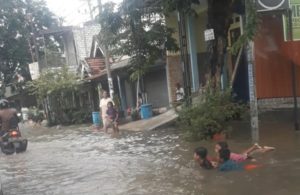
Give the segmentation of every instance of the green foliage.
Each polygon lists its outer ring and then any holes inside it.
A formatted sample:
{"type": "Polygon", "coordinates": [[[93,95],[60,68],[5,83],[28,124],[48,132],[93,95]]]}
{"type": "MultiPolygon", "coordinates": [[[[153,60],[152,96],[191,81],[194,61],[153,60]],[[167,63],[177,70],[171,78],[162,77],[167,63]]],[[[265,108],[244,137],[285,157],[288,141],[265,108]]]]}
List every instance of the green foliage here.
{"type": "MultiPolygon", "coordinates": [[[[0,0],[0,70],[0,79],[6,84],[13,82],[16,73],[21,73],[26,79],[30,78],[27,64],[32,61],[30,49],[34,54],[33,43],[33,38],[32,34],[48,28],[52,26],[57,26],[57,22],[52,13],[48,9],[44,1],[40,0],[0,0]]],[[[39,46],[38,40],[35,40],[38,46],[39,46]]]]}
{"type": "Polygon", "coordinates": [[[86,122],[90,122],[92,117],[92,114],[90,110],[81,108],[82,109],[78,109],[72,108],[74,109],[66,109],[64,110],[65,116],[65,120],[61,122],[63,123],[61,124],[81,124],[86,122]]]}
{"type": "Polygon", "coordinates": [[[230,129],[229,122],[235,119],[240,119],[242,115],[246,110],[246,106],[238,103],[234,102],[231,95],[231,91],[226,91],[222,92],[220,89],[216,89],[209,85],[205,88],[204,92],[195,103],[192,107],[184,107],[179,113],[179,117],[178,122],[180,126],[186,133],[188,139],[196,140],[211,139],[215,133],[226,132],[230,129]]]}
{"type": "Polygon", "coordinates": [[[76,75],[70,72],[69,72],[67,67],[64,67],[60,70],[48,70],[42,73],[41,73],[40,77],[36,80],[31,81],[27,84],[31,93],[37,96],[39,100],[42,100],[49,95],[61,95],[62,93],[66,93],[70,92],[75,91],[78,89],[79,81],[76,76],[76,75]]]}
{"type": "Polygon", "coordinates": [[[244,32],[233,45],[231,49],[231,52],[235,54],[239,51],[239,49],[249,42],[249,41],[253,40],[255,36],[257,31],[257,27],[259,23],[259,19],[257,15],[256,6],[254,2],[252,1],[246,1],[246,22],[244,28],[244,32]]]}
{"type": "Polygon", "coordinates": [[[28,113],[28,118],[29,120],[33,120],[35,122],[41,121],[40,122],[44,119],[44,114],[42,110],[41,112],[38,108],[34,107],[30,107],[32,108],[29,108],[28,113]]]}
{"type": "Polygon", "coordinates": [[[139,111],[137,109],[133,108],[131,110],[131,117],[133,121],[139,120],[140,118],[139,111]]]}
{"type": "Polygon", "coordinates": [[[96,20],[98,21],[101,26],[101,29],[98,35],[98,40],[100,43],[102,47],[106,47],[110,50],[114,50],[119,46],[118,43],[118,39],[119,41],[118,35],[122,27],[123,23],[122,17],[120,13],[115,10],[115,6],[117,6],[113,3],[107,3],[103,5],[101,14],[98,15],[96,20]]]}
{"type": "Polygon", "coordinates": [[[168,13],[175,11],[178,11],[183,12],[187,14],[192,14],[196,15],[196,12],[192,9],[192,5],[194,4],[196,5],[200,4],[199,0],[168,0],[164,0],[162,1],[162,5],[163,7],[165,12],[168,13]]]}
{"type": "Polygon", "coordinates": [[[131,67],[130,71],[132,80],[136,80],[144,75],[150,66],[154,64],[157,59],[164,57],[166,49],[173,51],[177,51],[178,47],[175,40],[172,36],[173,30],[167,27],[166,27],[163,16],[162,17],[163,10],[160,6],[156,7],[151,6],[144,2],[139,0],[124,0],[119,9],[120,10],[116,10],[113,4],[107,4],[103,6],[104,8],[99,17],[99,21],[102,27],[102,31],[98,34],[102,44],[111,50],[113,55],[122,56],[130,56],[130,63],[131,67]]]}
{"type": "Polygon", "coordinates": [[[126,0],[121,7],[123,14],[123,20],[124,26],[123,31],[121,34],[123,40],[119,51],[124,55],[131,56],[130,62],[131,66],[131,79],[136,80],[144,75],[147,71],[149,67],[154,64],[157,59],[161,58],[165,55],[166,49],[177,52],[178,48],[172,36],[173,30],[167,27],[164,22],[163,18],[161,14],[163,10],[157,9],[148,9],[147,5],[136,2],[139,0],[126,0]]]}

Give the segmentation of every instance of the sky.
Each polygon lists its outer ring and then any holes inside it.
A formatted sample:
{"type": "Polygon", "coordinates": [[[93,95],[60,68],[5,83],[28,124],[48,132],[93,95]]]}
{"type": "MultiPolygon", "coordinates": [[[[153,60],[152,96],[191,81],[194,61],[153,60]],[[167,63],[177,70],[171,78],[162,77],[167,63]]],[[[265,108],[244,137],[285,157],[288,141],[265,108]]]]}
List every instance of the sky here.
{"type": "MultiPolygon", "coordinates": [[[[90,19],[90,16],[87,1],[85,0],[46,0],[47,5],[50,10],[59,17],[65,18],[64,19],[64,25],[71,25],[75,26],[77,25],[79,26],[90,19]]],[[[102,0],[102,4],[110,1],[117,3],[119,3],[123,0],[102,0]]],[[[97,0],[91,0],[93,5],[96,6],[97,4],[97,0]]]]}

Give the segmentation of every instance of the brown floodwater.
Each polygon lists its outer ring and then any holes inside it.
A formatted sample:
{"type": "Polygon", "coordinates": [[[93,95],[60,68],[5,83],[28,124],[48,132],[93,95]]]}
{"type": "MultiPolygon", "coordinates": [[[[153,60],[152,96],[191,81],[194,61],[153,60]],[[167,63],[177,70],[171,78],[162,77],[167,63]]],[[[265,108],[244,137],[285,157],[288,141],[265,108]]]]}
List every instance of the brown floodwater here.
{"type": "MultiPolygon", "coordinates": [[[[208,148],[211,155],[213,155],[214,142],[188,142],[183,139],[181,132],[173,128],[169,128],[148,132],[122,132],[119,138],[114,138],[101,132],[96,132],[85,126],[70,126],[59,129],[53,128],[31,127],[21,126],[23,133],[29,140],[28,150],[24,153],[10,156],[0,155],[0,171],[3,189],[6,195],[85,195],[137,195],[141,194],[152,195],[188,195],[192,194],[199,195],[213,194],[236,195],[259,194],[274,195],[292,195],[300,194],[300,133],[294,132],[290,114],[281,113],[276,115],[264,115],[260,124],[261,134],[261,144],[275,146],[276,151],[256,156],[256,163],[262,167],[248,171],[221,173],[216,170],[209,171],[203,170],[193,161],[193,151],[196,146],[204,145],[208,148]]],[[[248,122],[238,122],[233,125],[232,139],[228,141],[233,152],[240,152],[251,144],[248,122]]],[[[251,161],[245,164],[253,164],[251,161]]]]}

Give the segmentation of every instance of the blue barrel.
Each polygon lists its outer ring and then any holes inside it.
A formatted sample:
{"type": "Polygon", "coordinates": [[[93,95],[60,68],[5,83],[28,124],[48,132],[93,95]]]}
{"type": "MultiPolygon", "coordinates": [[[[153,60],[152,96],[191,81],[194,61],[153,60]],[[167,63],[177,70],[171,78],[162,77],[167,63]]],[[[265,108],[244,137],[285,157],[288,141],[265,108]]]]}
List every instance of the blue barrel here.
{"type": "Polygon", "coordinates": [[[100,117],[100,113],[98,112],[92,112],[92,116],[93,124],[96,126],[100,126],[101,121],[100,117]]]}
{"type": "Polygon", "coordinates": [[[141,118],[143,119],[147,119],[152,117],[152,105],[150,104],[145,104],[141,105],[141,118]]]}

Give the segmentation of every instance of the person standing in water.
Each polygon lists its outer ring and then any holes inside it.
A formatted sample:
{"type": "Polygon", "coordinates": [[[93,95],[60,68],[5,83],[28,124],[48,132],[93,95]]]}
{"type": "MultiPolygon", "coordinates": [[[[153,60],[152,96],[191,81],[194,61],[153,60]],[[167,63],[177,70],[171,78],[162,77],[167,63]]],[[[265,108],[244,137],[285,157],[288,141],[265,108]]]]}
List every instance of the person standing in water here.
{"type": "Polygon", "coordinates": [[[102,99],[101,97],[99,108],[100,106],[100,115],[102,119],[103,127],[105,130],[105,126],[108,124],[106,124],[107,108],[108,102],[112,102],[112,104],[114,104],[112,99],[109,96],[108,98],[108,94],[107,91],[103,91],[102,99]]]}
{"type": "Polygon", "coordinates": [[[105,121],[106,120],[104,128],[106,133],[107,133],[107,128],[110,126],[112,126],[113,130],[115,134],[118,133],[119,133],[118,122],[118,113],[116,109],[114,107],[112,102],[110,102],[112,101],[108,102],[107,107],[106,117],[105,121]]]}

